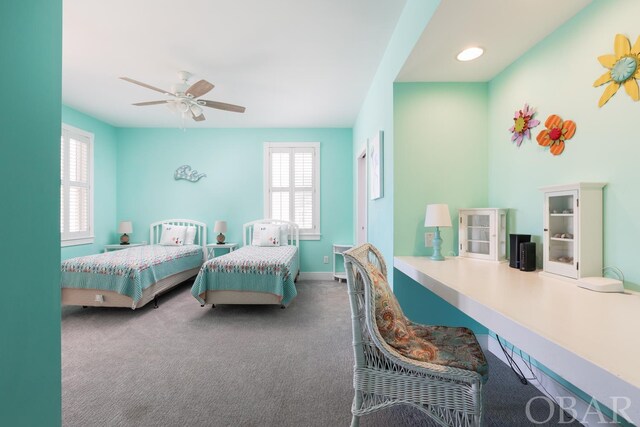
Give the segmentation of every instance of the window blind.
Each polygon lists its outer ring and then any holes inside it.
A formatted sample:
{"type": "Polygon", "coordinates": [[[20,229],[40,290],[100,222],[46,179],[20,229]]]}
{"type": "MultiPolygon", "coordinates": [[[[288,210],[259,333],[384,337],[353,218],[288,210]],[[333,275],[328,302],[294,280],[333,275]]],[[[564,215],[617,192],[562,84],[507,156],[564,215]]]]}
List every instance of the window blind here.
{"type": "Polygon", "coordinates": [[[299,225],[301,234],[318,232],[319,217],[319,210],[317,192],[317,147],[310,144],[299,143],[294,146],[289,147],[278,144],[268,147],[268,170],[269,190],[268,211],[271,218],[292,221],[299,225]]]}
{"type": "Polygon", "coordinates": [[[91,191],[92,172],[91,168],[92,164],[91,158],[92,154],[92,135],[78,132],[63,126],[61,141],[61,236],[63,241],[91,238],[92,234],[92,211],[91,202],[92,198],[91,191]]]}

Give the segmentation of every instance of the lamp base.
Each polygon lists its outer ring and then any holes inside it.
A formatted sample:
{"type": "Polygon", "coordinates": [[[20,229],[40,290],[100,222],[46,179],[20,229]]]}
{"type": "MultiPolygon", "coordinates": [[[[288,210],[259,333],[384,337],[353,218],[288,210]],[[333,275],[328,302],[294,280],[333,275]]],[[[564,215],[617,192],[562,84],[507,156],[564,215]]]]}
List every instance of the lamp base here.
{"type": "Polygon", "coordinates": [[[225,238],[224,234],[220,233],[216,238],[217,242],[217,244],[224,244],[225,242],[225,238]]]}
{"type": "Polygon", "coordinates": [[[436,261],[444,261],[445,259],[441,252],[442,238],[441,240],[439,228],[440,227],[436,227],[434,235],[433,244],[433,253],[430,259],[436,261]]]}
{"type": "Polygon", "coordinates": [[[129,237],[125,232],[120,238],[120,245],[129,245],[129,237]]]}

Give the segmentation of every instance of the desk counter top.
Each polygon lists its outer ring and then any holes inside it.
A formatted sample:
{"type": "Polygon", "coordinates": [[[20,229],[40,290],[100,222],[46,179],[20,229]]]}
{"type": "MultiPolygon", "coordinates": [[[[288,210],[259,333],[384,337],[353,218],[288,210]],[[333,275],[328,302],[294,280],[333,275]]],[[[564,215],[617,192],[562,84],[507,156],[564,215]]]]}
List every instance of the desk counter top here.
{"type": "Polygon", "coordinates": [[[568,381],[611,407],[611,396],[628,396],[634,403],[628,412],[636,423],[640,420],[640,318],[640,295],[636,293],[598,293],[581,288],[567,280],[542,275],[537,272],[524,272],[511,268],[507,264],[460,258],[448,258],[444,261],[433,261],[426,257],[395,257],[394,267],[532,356],[568,381]]]}

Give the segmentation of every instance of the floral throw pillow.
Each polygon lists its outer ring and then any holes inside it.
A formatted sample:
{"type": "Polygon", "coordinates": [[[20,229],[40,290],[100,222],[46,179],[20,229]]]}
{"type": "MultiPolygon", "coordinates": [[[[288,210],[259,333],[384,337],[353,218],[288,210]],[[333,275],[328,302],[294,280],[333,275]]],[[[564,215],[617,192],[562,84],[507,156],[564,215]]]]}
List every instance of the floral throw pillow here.
{"type": "Polygon", "coordinates": [[[167,224],[162,224],[162,232],[161,236],[160,245],[173,246],[180,246],[184,244],[185,237],[186,231],[186,227],[167,224]]]}
{"type": "Polygon", "coordinates": [[[260,239],[259,246],[280,246],[280,227],[276,225],[264,225],[259,227],[260,239]]]}

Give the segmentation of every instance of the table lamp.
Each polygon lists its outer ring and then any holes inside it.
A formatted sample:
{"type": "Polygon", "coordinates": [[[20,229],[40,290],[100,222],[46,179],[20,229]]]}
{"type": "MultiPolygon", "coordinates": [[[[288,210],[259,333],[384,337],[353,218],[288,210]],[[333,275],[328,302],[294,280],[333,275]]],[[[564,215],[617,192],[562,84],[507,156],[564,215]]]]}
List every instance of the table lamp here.
{"type": "Polygon", "coordinates": [[[227,231],[227,222],[225,221],[216,221],[214,225],[214,232],[215,232],[219,233],[217,237],[216,236],[217,244],[224,244],[225,242],[225,237],[224,233],[227,231]]]}
{"type": "Polygon", "coordinates": [[[133,231],[132,226],[132,222],[130,221],[121,221],[119,224],[118,229],[118,233],[122,233],[122,236],[120,238],[120,244],[123,245],[128,245],[129,243],[129,237],[127,233],[131,234],[133,231]]]}
{"type": "Polygon", "coordinates": [[[440,232],[439,227],[451,227],[452,225],[449,210],[447,204],[429,204],[426,208],[425,222],[424,227],[435,227],[435,232],[433,242],[433,253],[431,257],[432,260],[440,261],[444,260],[441,251],[442,240],[440,236],[440,232]]]}

